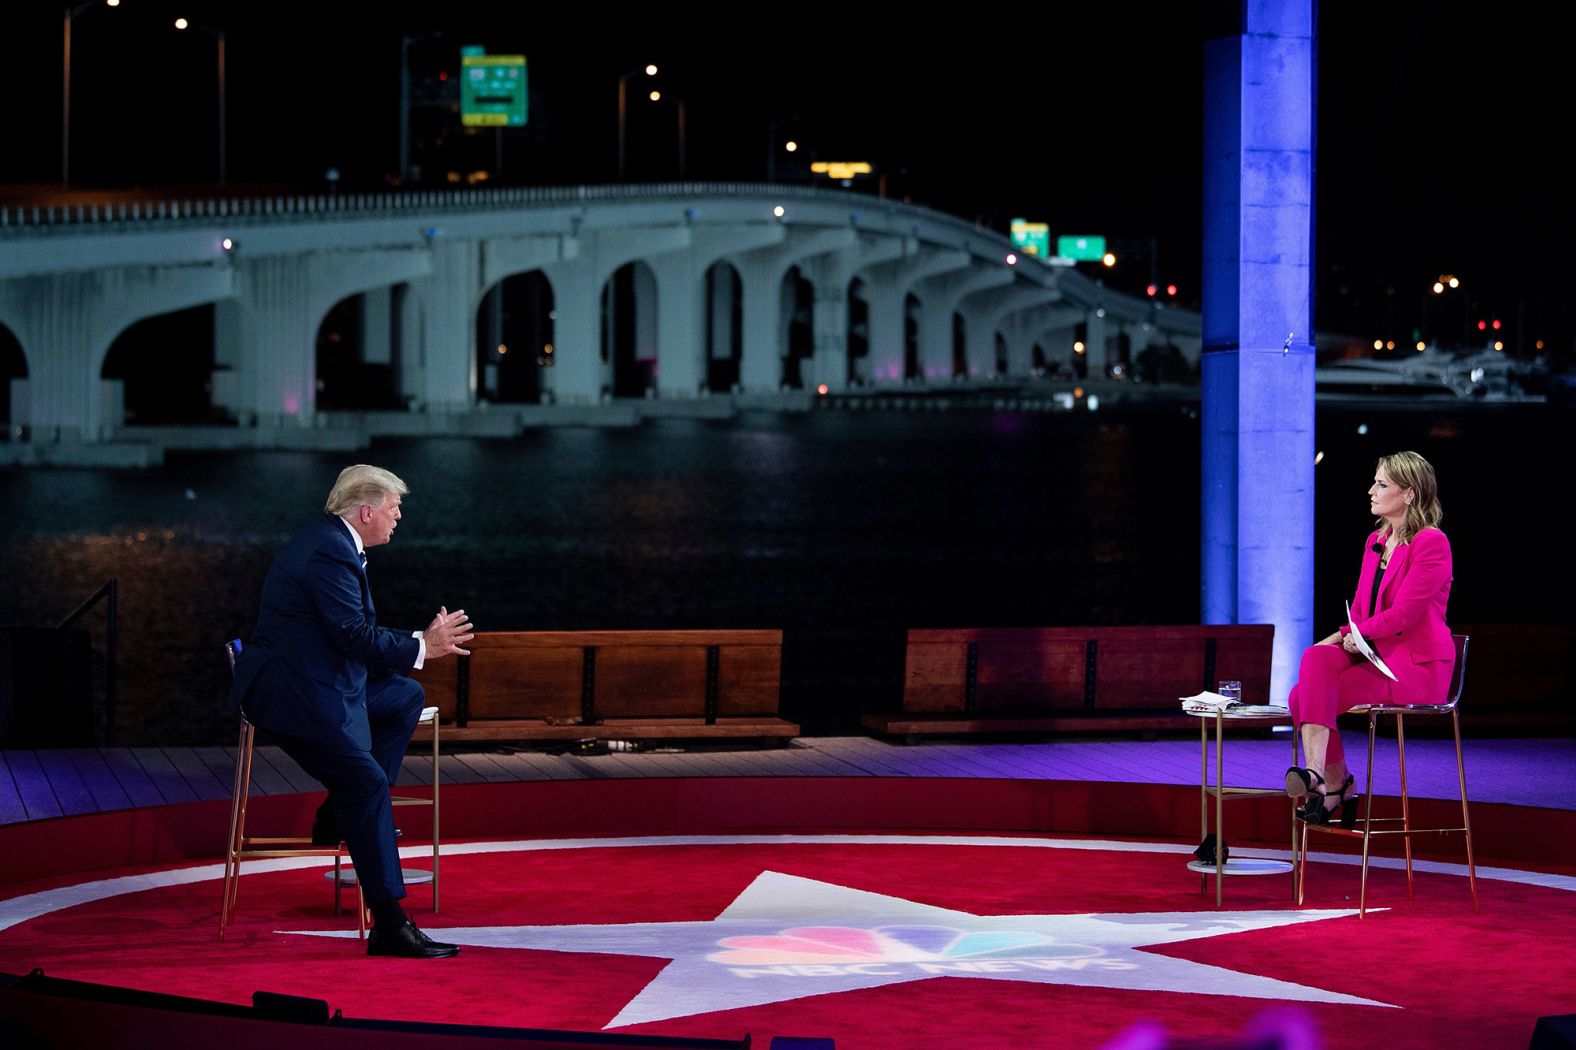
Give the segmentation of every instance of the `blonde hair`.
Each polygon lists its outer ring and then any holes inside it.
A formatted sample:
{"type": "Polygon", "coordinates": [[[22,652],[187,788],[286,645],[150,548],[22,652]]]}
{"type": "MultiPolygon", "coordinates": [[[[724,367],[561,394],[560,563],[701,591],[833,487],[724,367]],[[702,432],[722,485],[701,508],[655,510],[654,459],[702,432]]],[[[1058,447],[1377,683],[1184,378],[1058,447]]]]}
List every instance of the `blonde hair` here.
{"type": "MultiPolygon", "coordinates": [[[[1420,454],[1410,451],[1401,451],[1380,457],[1375,466],[1383,469],[1392,482],[1402,490],[1412,490],[1413,498],[1407,507],[1405,518],[1397,533],[1398,542],[1408,543],[1423,529],[1438,526],[1443,514],[1434,468],[1420,454]]],[[[1383,519],[1379,519],[1375,524],[1384,525],[1383,519]]]]}
{"type": "Polygon", "coordinates": [[[327,499],[325,506],[326,513],[336,516],[343,516],[347,511],[360,506],[379,507],[391,493],[403,496],[408,492],[408,487],[401,479],[386,469],[365,464],[357,464],[346,468],[340,473],[327,499]]]}

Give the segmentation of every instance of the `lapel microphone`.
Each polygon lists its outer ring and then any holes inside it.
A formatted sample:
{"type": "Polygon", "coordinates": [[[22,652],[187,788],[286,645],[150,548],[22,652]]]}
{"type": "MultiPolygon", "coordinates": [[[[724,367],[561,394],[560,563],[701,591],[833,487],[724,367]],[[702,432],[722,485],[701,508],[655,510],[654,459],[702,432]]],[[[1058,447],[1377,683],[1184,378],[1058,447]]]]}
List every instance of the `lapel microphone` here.
{"type": "Polygon", "coordinates": [[[1376,542],[1371,549],[1374,553],[1383,554],[1385,547],[1384,542],[1376,542]]]}

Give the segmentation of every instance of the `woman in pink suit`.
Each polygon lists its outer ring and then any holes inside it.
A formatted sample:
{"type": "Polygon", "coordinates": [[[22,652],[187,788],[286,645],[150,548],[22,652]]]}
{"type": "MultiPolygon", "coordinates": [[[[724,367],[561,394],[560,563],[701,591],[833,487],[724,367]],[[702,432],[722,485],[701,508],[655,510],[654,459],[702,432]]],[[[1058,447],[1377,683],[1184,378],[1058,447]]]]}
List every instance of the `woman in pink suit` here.
{"type": "Polygon", "coordinates": [[[1452,579],[1450,543],[1438,526],[1442,516],[1434,468],[1416,452],[1398,452],[1379,459],[1369,497],[1377,528],[1367,539],[1357,589],[1350,606],[1352,622],[1397,678],[1393,682],[1358,653],[1347,624],[1303,652],[1298,679],[1289,696],[1290,713],[1301,733],[1306,767],[1292,767],[1287,774],[1288,795],[1307,799],[1296,815],[1303,820],[1322,824],[1337,819],[1350,828],[1357,814],[1354,780],[1347,767],[1335,716],[1358,705],[1445,703],[1457,653],[1445,616],[1452,579]]]}

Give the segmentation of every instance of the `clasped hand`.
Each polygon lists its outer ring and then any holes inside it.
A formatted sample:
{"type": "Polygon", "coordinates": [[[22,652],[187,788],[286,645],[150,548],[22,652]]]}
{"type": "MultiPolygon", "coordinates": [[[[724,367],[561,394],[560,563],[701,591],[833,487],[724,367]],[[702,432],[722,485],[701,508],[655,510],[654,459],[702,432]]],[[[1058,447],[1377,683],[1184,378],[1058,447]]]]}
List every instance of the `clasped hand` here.
{"type": "Polygon", "coordinates": [[[474,638],[474,629],[464,609],[449,613],[445,607],[440,607],[439,612],[423,634],[426,647],[426,659],[433,659],[451,654],[470,655],[469,650],[460,647],[474,638]]]}

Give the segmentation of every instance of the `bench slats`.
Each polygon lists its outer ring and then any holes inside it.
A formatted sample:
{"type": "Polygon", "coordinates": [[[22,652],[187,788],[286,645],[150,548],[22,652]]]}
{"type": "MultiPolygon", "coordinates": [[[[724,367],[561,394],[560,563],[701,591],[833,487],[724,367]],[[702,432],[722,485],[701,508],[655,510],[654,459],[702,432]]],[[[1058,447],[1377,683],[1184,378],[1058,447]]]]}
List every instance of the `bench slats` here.
{"type": "Polygon", "coordinates": [[[902,713],[866,715],[864,725],[879,732],[909,735],[925,732],[960,733],[1126,727],[1148,729],[1187,724],[1177,709],[1177,698],[1215,687],[1219,679],[1240,679],[1248,702],[1262,702],[1268,696],[1273,625],[1183,625],[1179,626],[923,629],[908,631],[902,713]]]}
{"type": "Polygon", "coordinates": [[[482,632],[469,644],[472,656],[416,674],[457,739],[616,737],[745,736],[796,736],[799,728],[778,718],[782,632],[747,629],[743,631],[672,631],[482,632]],[[590,731],[617,723],[617,732],[590,731]]]}

